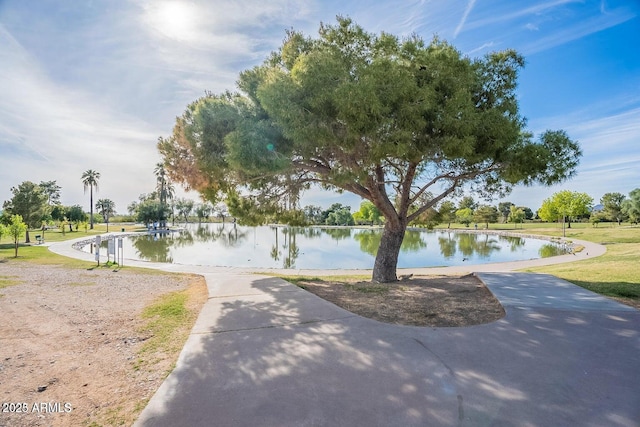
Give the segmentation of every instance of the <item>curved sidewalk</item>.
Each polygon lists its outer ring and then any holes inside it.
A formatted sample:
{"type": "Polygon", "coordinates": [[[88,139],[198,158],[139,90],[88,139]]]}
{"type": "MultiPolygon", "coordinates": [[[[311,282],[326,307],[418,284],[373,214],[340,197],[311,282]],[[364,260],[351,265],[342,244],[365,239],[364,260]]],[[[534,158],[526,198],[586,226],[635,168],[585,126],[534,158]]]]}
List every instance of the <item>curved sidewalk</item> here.
{"type": "MultiPolygon", "coordinates": [[[[147,405],[135,426],[474,426],[640,426],[640,410],[640,312],[548,275],[506,272],[478,274],[505,307],[506,317],[493,323],[463,328],[425,328],[390,325],[359,317],[282,280],[232,269],[188,267],[188,271],[202,273],[206,278],[210,294],[174,369],[147,405]]],[[[583,255],[570,255],[572,260],[595,256],[590,246],[583,255]]],[[[171,271],[181,271],[183,266],[163,266],[171,271]]],[[[527,266],[519,262],[514,268],[527,266]]]]}

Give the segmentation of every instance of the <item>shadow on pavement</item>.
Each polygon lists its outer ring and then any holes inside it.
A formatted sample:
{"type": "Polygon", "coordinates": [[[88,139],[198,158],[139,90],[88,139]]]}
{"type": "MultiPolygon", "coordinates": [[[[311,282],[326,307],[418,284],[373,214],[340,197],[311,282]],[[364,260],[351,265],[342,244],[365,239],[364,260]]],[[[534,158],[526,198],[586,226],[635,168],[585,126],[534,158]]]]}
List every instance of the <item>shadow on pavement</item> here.
{"type": "MultiPolygon", "coordinates": [[[[507,317],[490,324],[461,328],[426,328],[389,325],[356,316],[279,279],[238,275],[237,280],[249,283],[244,294],[216,298],[201,327],[197,324],[173,373],[169,376],[136,423],[140,426],[483,426],[637,426],[640,419],[640,392],[636,381],[640,376],[640,311],[580,311],[543,306],[507,308],[507,317]]],[[[519,274],[499,275],[502,281],[530,283],[519,274]]]]}

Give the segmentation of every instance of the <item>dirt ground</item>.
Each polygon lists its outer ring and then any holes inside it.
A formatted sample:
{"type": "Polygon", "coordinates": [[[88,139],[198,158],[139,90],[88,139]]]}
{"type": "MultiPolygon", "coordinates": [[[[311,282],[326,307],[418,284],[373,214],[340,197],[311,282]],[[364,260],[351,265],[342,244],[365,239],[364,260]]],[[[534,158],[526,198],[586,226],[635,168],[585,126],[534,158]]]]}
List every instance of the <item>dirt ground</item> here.
{"type": "Polygon", "coordinates": [[[440,327],[467,326],[492,322],[506,315],[501,305],[481,281],[473,275],[465,276],[416,276],[390,284],[379,284],[368,282],[335,282],[318,280],[297,282],[299,286],[339,306],[356,314],[383,322],[406,325],[440,327]]]}
{"type": "MultiPolygon", "coordinates": [[[[207,297],[206,283],[200,276],[152,274],[123,270],[116,272],[110,269],[74,269],[17,262],[0,262],[0,414],[0,426],[87,426],[92,427],[131,424],[173,367],[180,348],[171,353],[161,350],[141,356],[140,351],[149,334],[144,329],[143,309],[165,293],[189,289],[189,311],[196,316],[207,297]],[[139,364],[142,356],[146,363],[139,364]]],[[[461,326],[491,322],[504,316],[503,308],[475,276],[440,277],[416,277],[387,285],[358,282],[331,282],[319,280],[297,284],[313,293],[357,314],[390,323],[424,326],[461,326]]]]}
{"type": "Polygon", "coordinates": [[[198,276],[159,274],[144,274],[123,270],[116,272],[110,269],[73,269],[16,262],[0,262],[0,405],[0,426],[85,426],[130,425],[173,367],[178,354],[159,349],[140,357],[140,350],[149,333],[144,331],[145,320],[141,316],[142,310],[162,294],[188,289],[189,311],[197,314],[208,295],[204,279],[198,276]]]}

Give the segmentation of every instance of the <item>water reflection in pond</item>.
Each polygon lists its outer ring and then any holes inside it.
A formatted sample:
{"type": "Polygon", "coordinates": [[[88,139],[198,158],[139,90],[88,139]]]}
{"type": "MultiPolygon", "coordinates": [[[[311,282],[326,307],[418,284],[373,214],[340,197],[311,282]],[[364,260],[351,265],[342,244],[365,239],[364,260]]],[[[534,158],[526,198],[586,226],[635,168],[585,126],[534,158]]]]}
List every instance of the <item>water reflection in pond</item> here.
{"type": "MultiPolygon", "coordinates": [[[[194,224],[188,226],[182,231],[165,234],[144,234],[127,238],[124,243],[124,257],[149,261],[199,265],[300,269],[371,269],[381,238],[381,229],[333,228],[302,228],[267,226],[257,227],[244,227],[233,224],[194,224]]],[[[555,244],[541,240],[481,233],[460,233],[444,231],[424,231],[408,230],[403,241],[399,261],[399,268],[461,265],[511,261],[553,256],[562,253],[562,248],[555,244]]]]}

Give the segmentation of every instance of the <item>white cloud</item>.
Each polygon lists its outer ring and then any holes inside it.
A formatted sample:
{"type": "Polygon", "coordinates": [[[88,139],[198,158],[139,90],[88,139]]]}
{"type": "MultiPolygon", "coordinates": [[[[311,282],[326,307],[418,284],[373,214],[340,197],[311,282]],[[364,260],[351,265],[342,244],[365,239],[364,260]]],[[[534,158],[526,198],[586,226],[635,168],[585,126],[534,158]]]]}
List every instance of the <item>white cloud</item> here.
{"type": "MultiPolygon", "coordinates": [[[[0,69],[0,91],[4,96],[0,98],[0,110],[3,120],[0,129],[0,176],[2,183],[0,199],[4,200],[10,197],[9,188],[26,180],[37,181],[55,179],[63,188],[63,199],[79,200],[81,191],[72,189],[78,186],[82,172],[87,169],[95,169],[103,172],[103,178],[112,176],[114,184],[120,188],[125,188],[132,182],[144,181],[143,174],[151,175],[154,163],[158,158],[155,148],[156,133],[151,130],[148,124],[125,116],[96,104],[88,94],[71,91],[52,83],[36,59],[29,55],[5,29],[0,28],[0,61],[4,64],[0,69]],[[69,189],[72,197],[67,199],[64,191],[69,189]]],[[[111,187],[105,183],[106,190],[111,187]]]]}
{"type": "Polygon", "coordinates": [[[475,4],[476,0],[469,0],[462,17],[460,21],[456,27],[453,34],[454,40],[462,30],[467,20],[467,19],[475,4]]]}
{"type": "MultiPolygon", "coordinates": [[[[491,13],[489,17],[481,18],[472,21],[467,24],[467,29],[472,29],[481,28],[497,24],[509,22],[524,17],[539,15],[549,10],[565,5],[573,3],[582,3],[582,0],[556,0],[537,4],[533,6],[513,11],[499,11],[487,9],[487,13],[491,13]]],[[[520,6],[523,3],[517,2],[506,2],[510,7],[516,5],[520,6]]]]}
{"type": "Polygon", "coordinates": [[[588,19],[578,21],[574,24],[565,26],[561,29],[554,31],[549,35],[533,41],[524,45],[521,49],[524,54],[531,54],[540,52],[581,38],[586,36],[621,24],[634,18],[636,14],[626,10],[621,9],[616,13],[596,16],[588,19]]]}
{"type": "Polygon", "coordinates": [[[592,196],[596,202],[607,192],[619,192],[626,195],[633,189],[640,187],[640,170],[637,165],[640,164],[640,152],[637,145],[640,140],[640,106],[636,98],[634,106],[632,100],[622,98],[594,104],[560,117],[537,119],[531,128],[537,133],[547,129],[565,129],[571,138],[580,142],[583,154],[576,176],[567,182],[551,187],[536,187],[530,188],[518,187],[508,199],[515,203],[537,209],[545,198],[557,191],[565,189],[584,192],[592,196]],[[626,108],[622,111],[609,111],[614,105],[626,108]]]}

